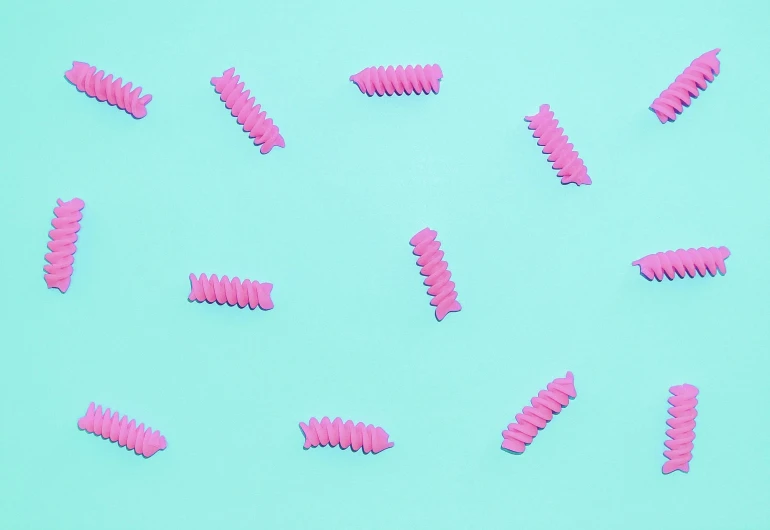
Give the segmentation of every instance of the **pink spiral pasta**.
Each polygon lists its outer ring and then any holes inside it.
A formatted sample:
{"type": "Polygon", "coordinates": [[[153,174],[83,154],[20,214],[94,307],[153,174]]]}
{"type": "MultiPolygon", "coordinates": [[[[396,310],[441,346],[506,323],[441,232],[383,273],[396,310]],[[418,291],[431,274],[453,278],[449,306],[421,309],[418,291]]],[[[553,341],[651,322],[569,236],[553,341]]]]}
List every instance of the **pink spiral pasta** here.
{"type": "Polygon", "coordinates": [[[146,106],[152,101],[152,96],[148,94],[141,96],[142,87],[132,88],[131,81],[122,86],[123,80],[119,77],[113,80],[112,74],[105,76],[105,72],[101,70],[97,71],[96,67],[83,62],[73,61],[73,67],[65,73],[66,78],[76,86],[78,90],[100,101],[106,101],[111,105],[116,106],[138,119],[145,117],[147,113],[146,106]]]}
{"type": "Polygon", "coordinates": [[[386,94],[390,96],[394,94],[401,95],[405,93],[410,96],[412,93],[428,95],[431,91],[438,95],[443,74],[439,64],[420,66],[405,66],[371,67],[365,68],[349,78],[359,87],[361,92],[371,96],[375,94],[382,96],[386,94]]]}
{"type": "Polygon", "coordinates": [[[699,90],[705,90],[708,85],[707,81],[712,82],[720,70],[720,62],[716,55],[720,52],[718,48],[703,54],[694,60],[675,80],[653,102],[650,107],[662,123],[669,121],[675,121],[678,115],[683,112],[684,106],[690,106],[691,98],[699,96],[699,90]]]}
{"type": "Polygon", "coordinates": [[[274,307],[271,297],[273,284],[253,281],[247,279],[242,282],[237,276],[231,279],[226,275],[219,279],[216,274],[209,276],[202,274],[198,277],[190,273],[191,291],[188,297],[190,301],[217,303],[221,305],[226,303],[231,306],[237,305],[241,308],[249,307],[253,309],[259,307],[264,310],[268,310],[274,307]]]}
{"type": "Polygon", "coordinates": [[[665,434],[671,439],[664,442],[667,449],[664,454],[669,461],[662,466],[662,473],[668,474],[676,470],[689,472],[689,463],[692,459],[693,442],[695,437],[694,429],[696,424],[695,420],[697,413],[696,407],[698,403],[697,396],[699,391],[695,386],[688,384],[670,387],[670,391],[673,396],[668,400],[671,405],[668,413],[673,417],[666,420],[669,427],[665,434]]]}
{"type": "Polygon", "coordinates": [[[69,288],[73,272],[74,254],[77,249],[75,244],[78,239],[77,233],[80,228],[79,222],[82,218],[81,210],[85,207],[83,200],[77,198],[65,202],[57,198],[58,207],[54,208],[55,217],[52,222],[53,230],[49,231],[50,240],[47,246],[51,252],[45,254],[45,260],[49,262],[44,268],[45,273],[44,278],[48,288],[57,288],[64,294],[69,288]]]}
{"type": "Polygon", "coordinates": [[[730,252],[725,246],[718,247],[681,249],[651,254],[632,262],[632,266],[639,266],[641,274],[649,280],[656,279],[661,282],[664,276],[673,281],[677,275],[684,279],[685,274],[692,278],[697,274],[704,278],[708,274],[714,277],[717,273],[726,274],[725,259],[730,256],[730,252]]]}
{"type": "Polygon", "coordinates": [[[515,416],[516,422],[509,424],[506,430],[502,432],[503,439],[502,448],[511,452],[522,453],[538,434],[539,430],[544,428],[551,419],[570,403],[570,398],[576,398],[576,391],[572,372],[567,372],[565,378],[558,378],[547,385],[547,389],[539,392],[531,401],[531,406],[524,407],[523,411],[515,416]]]}
{"type": "Polygon", "coordinates": [[[129,450],[134,450],[136,454],[148,458],[167,447],[166,438],[157,430],[153,432],[151,428],[145,428],[143,423],[137,426],[135,420],[128,420],[127,416],[120,417],[117,411],[113,413],[108,407],[104,412],[101,406],[95,407],[95,403],[91,402],[85,415],[78,420],[78,428],[106,439],[117,442],[120,447],[125,447],[129,450]]]}
{"type": "Polygon", "coordinates": [[[411,238],[410,245],[414,246],[413,254],[419,256],[417,263],[421,268],[421,274],[427,277],[423,283],[429,286],[427,293],[433,297],[430,304],[436,306],[435,313],[437,320],[441,321],[449,312],[457,312],[462,309],[461,304],[456,300],[458,294],[455,289],[455,284],[451,279],[451,273],[448,269],[448,265],[444,259],[444,252],[440,249],[441,243],[436,240],[437,232],[426,227],[411,238]]]}
{"type": "Polygon", "coordinates": [[[554,119],[554,115],[548,104],[543,104],[536,115],[524,117],[525,121],[530,122],[528,128],[534,131],[533,136],[538,139],[537,144],[543,147],[542,153],[549,155],[547,160],[552,163],[552,168],[558,170],[557,176],[561,178],[561,184],[574,183],[579,186],[584,184],[589,186],[592,182],[587,173],[587,168],[574,147],[569,141],[568,136],[563,134],[563,128],[558,127],[559,121],[554,119]]]}
{"type": "Polygon", "coordinates": [[[305,436],[304,449],[321,446],[335,446],[339,445],[342,450],[351,447],[354,452],[363,447],[363,453],[378,453],[394,446],[394,443],[388,441],[389,434],[380,427],[360,423],[355,424],[349,420],[344,422],[338,417],[331,422],[328,417],[323,417],[320,422],[315,418],[311,418],[308,424],[303,422],[299,424],[305,436]]]}
{"type": "Polygon", "coordinates": [[[260,152],[265,155],[270,152],[274,146],[285,148],[285,142],[273,120],[267,117],[266,113],[250,94],[250,90],[244,90],[245,84],[240,81],[239,75],[235,75],[235,68],[230,68],[224,72],[221,77],[211,77],[211,83],[215,86],[215,91],[221,95],[220,99],[225,102],[226,108],[231,109],[231,115],[237,118],[237,123],[243,126],[244,132],[249,132],[249,137],[253,139],[255,145],[261,145],[260,152]]]}

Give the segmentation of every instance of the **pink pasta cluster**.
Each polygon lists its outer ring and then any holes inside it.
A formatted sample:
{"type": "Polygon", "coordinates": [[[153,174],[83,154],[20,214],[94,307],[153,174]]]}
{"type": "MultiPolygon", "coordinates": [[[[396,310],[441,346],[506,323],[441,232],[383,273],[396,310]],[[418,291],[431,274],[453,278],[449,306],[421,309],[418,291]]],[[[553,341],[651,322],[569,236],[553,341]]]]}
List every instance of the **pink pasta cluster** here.
{"type": "Polygon", "coordinates": [[[167,444],[166,438],[157,430],[155,431],[141,423],[137,427],[135,419],[130,420],[124,415],[120,417],[118,411],[112,412],[109,407],[103,411],[100,404],[97,408],[92,401],[89,406],[85,415],[78,420],[78,428],[101,437],[118,443],[120,447],[125,447],[129,450],[134,450],[136,454],[149,458],[157,452],[166,448],[167,444]]]}
{"type": "Polygon", "coordinates": [[[378,453],[394,446],[389,440],[389,435],[383,428],[370,425],[366,425],[360,422],[356,424],[349,420],[344,422],[338,417],[331,422],[328,417],[323,417],[320,422],[314,417],[307,423],[301,422],[300,426],[305,436],[304,448],[323,446],[335,446],[339,445],[341,449],[351,448],[356,451],[362,448],[364,453],[378,453]]]}
{"type": "Polygon", "coordinates": [[[220,279],[215,273],[209,277],[204,273],[197,277],[190,273],[191,291],[188,299],[192,301],[225,304],[242,308],[249,307],[253,309],[258,308],[268,310],[274,307],[271,295],[273,284],[269,283],[262,283],[246,279],[242,281],[236,276],[230,280],[226,274],[220,279]]]}
{"type": "Polygon", "coordinates": [[[565,407],[569,404],[571,398],[576,398],[576,392],[573,373],[568,371],[564,378],[557,378],[547,385],[546,390],[542,390],[531,401],[531,406],[524,407],[523,411],[515,416],[515,423],[511,423],[502,434],[503,438],[502,449],[516,453],[523,453],[527,445],[531,444],[533,440],[541,429],[545,428],[548,422],[565,407]]]}
{"type": "Polygon", "coordinates": [[[436,240],[437,232],[428,228],[425,228],[413,236],[410,241],[410,245],[414,246],[413,254],[419,256],[417,263],[421,268],[421,274],[427,277],[424,283],[429,286],[427,293],[433,297],[430,304],[436,307],[435,316],[440,321],[444,319],[449,312],[459,312],[463,308],[457,300],[458,294],[455,289],[455,284],[451,279],[451,273],[448,269],[448,265],[444,258],[444,252],[440,249],[441,243],[436,240]]]}
{"type": "Polygon", "coordinates": [[[543,147],[542,153],[549,155],[547,160],[552,163],[552,168],[558,170],[557,176],[561,178],[561,184],[591,185],[592,181],[587,173],[587,168],[572,144],[555,118],[548,104],[540,105],[538,114],[524,117],[525,121],[530,122],[528,128],[534,131],[533,136],[538,139],[537,144],[543,147]]]}

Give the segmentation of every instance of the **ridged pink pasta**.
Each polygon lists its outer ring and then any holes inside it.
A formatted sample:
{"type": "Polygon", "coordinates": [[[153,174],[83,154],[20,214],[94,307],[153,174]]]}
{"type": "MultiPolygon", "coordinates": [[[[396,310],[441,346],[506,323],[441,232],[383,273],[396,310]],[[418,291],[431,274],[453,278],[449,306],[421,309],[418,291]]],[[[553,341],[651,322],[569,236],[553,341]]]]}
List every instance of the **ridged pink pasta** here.
{"type": "Polygon", "coordinates": [[[143,422],[137,426],[135,420],[128,420],[127,416],[120,417],[117,411],[113,413],[109,408],[103,411],[101,405],[95,408],[95,403],[91,402],[85,415],[78,420],[78,428],[101,437],[118,443],[120,447],[125,447],[129,450],[134,450],[136,454],[149,458],[158,451],[167,448],[166,438],[157,430],[153,432],[151,428],[145,428],[143,422]]]}
{"type": "Polygon", "coordinates": [[[321,446],[335,446],[339,445],[342,450],[351,447],[354,452],[363,447],[363,453],[377,453],[394,446],[393,442],[389,442],[389,434],[380,427],[360,423],[355,424],[349,420],[344,422],[338,417],[331,422],[328,417],[323,417],[320,422],[315,418],[311,418],[308,424],[301,422],[300,426],[305,436],[304,449],[321,446]]]}
{"type": "Polygon", "coordinates": [[[695,420],[697,413],[696,407],[698,403],[697,398],[699,391],[695,386],[688,384],[670,387],[671,396],[668,401],[671,405],[668,413],[673,417],[666,420],[669,427],[665,434],[671,439],[664,442],[667,449],[664,454],[669,461],[662,466],[662,473],[667,474],[677,470],[689,472],[689,463],[692,459],[693,442],[695,437],[694,429],[696,424],[695,420]]]}
{"type": "Polygon", "coordinates": [[[564,378],[558,378],[547,385],[547,389],[539,392],[531,401],[531,406],[524,407],[523,411],[515,417],[516,422],[509,424],[506,430],[502,432],[503,439],[502,448],[511,452],[522,453],[538,434],[539,430],[544,428],[551,419],[570,403],[570,398],[576,398],[576,392],[573,373],[568,371],[564,378]]]}
{"type": "Polygon", "coordinates": [[[116,106],[138,119],[145,117],[147,113],[146,106],[152,101],[152,96],[148,94],[141,96],[142,87],[132,88],[132,83],[128,82],[124,86],[122,78],[113,79],[112,73],[105,77],[105,72],[101,70],[97,71],[96,67],[83,62],[73,61],[73,67],[65,73],[65,77],[76,86],[78,90],[100,101],[106,101],[111,105],[116,106]]]}
{"type": "Polygon", "coordinates": [[[237,123],[243,126],[244,132],[249,132],[249,137],[253,139],[255,145],[261,145],[260,152],[265,155],[270,152],[274,146],[285,148],[285,142],[273,120],[267,117],[266,113],[250,94],[250,90],[244,90],[245,84],[240,81],[239,75],[235,75],[235,68],[230,68],[224,72],[221,77],[212,77],[211,82],[214,86],[216,92],[220,94],[220,99],[225,102],[226,108],[231,109],[231,115],[237,118],[237,123]]]}
{"type": "Polygon", "coordinates": [[[400,95],[405,94],[410,95],[414,93],[418,95],[422,93],[426,95],[432,92],[438,94],[443,73],[438,64],[419,66],[407,66],[369,67],[362,70],[349,78],[359,87],[361,92],[371,96],[375,94],[382,96],[386,94],[390,96],[394,94],[400,95]]]}
{"type": "Polygon", "coordinates": [[[704,278],[708,274],[714,277],[717,273],[726,274],[725,259],[730,256],[730,252],[725,246],[718,247],[681,249],[651,254],[632,262],[632,266],[639,266],[641,274],[649,280],[656,279],[661,282],[664,276],[673,281],[677,275],[682,279],[687,275],[692,278],[697,274],[704,278]]]}
{"type": "Polygon", "coordinates": [[[49,231],[49,240],[48,247],[51,252],[45,254],[45,260],[50,263],[44,266],[44,278],[48,288],[57,288],[64,294],[69,288],[73,272],[74,254],[77,249],[75,244],[78,239],[77,233],[80,228],[79,222],[82,218],[81,210],[85,207],[83,200],[76,198],[65,202],[57,198],[58,207],[54,208],[55,217],[52,222],[53,230],[49,231]]]}
{"type": "Polygon", "coordinates": [[[720,62],[716,55],[720,52],[718,48],[703,54],[694,60],[675,80],[653,102],[650,107],[662,123],[669,121],[675,121],[678,115],[683,112],[684,106],[690,106],[691,98],[699,96],[699,90],[706,90],[708,82],[712,82],[720,70],[720,62]]]}
{"type": "Polygon", "coordinates": [[[424,280],[424,284],[429,286],[427,293],[433,297],[430,304],[436,306],[435,313],[437,320],[441,321],[448,313],[461,311],[462,305],[456,300],[458,295],[455,289],[455,284],[451,279],[451,273],[448,269],[448,265],[444,259],[444,252],[440,249],[441,243],[436,240],[437,232],[426,227],[411,238],[410,245],[414,246],[413,254],[419,256],[417,263],[421,268],[421,274],[428,277],[424,280]]]}
{"type": "Polygon", "coordinates": [[[559,122],[555,118],[548,104],[543,104],[536,115],[524,117],[525,121],[530,122],[528,128],[534,131],[533,136],[538,139],[537,144],[543,147],[542,153],[549,155],[547,160],[552,163],[553,169],[558,170],[557,176],[561,178],[561,184],[574,183],[579,186],[584,184],[589,186],[592,182],[587,173],[587,168],[572,144],[564,133],[563,128],[558,127],[559,122]]]}
{"type": "Polygon", "coordinates": [[[242,282],[237,276],[231,279],[226,275],[219,279],[216,274],[209,276],[202,274],[198,277],[190,273],[191,291],[188,300],[193,301],[226,304],[233,306],[237,305],[241,308],[249,307],[253,309],[259,307],[264,310],[268,310],[274,307],[271,297],[273,284],[253,281],[247,279],[242,282]]]}

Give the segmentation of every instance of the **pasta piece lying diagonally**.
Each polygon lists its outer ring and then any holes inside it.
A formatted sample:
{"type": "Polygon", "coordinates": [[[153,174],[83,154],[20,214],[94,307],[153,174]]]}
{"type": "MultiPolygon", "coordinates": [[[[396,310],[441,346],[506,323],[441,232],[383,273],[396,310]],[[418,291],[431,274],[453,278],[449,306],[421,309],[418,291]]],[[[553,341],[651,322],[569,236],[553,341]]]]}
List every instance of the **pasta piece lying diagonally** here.
{"type": "Polygon", "coordinates": [[[245,85],[235,73],[235,68],[230,68],[219,77],[212,77],[211,82],[214,86],[216,92],[220,94],[220,98],[225,104],[226,108],[231,109],[231,115],[237,118],[237,123],[243,126],[244,132],[249,132],[249,137],[253,139],[254,145],[261,145],[260,151],[263,155],[268,153],[275,147],[285,148],[285,142],[278,128],[266,114],[259,104],[255,104],[255,98],[250,95],[250,90],[244,90],[245,85]]]}
{"type": "Polygon", "coordinates": [[[103,411],[100,404],[97,408],[92,401],[89,406],[85,415],[78,420],[78,428],[106,439],[117,442],[119,446],[132,450],[137,454],[149,458],[159,451],[167,448],[166,438],[157,431],[145,427],[143,423],[137,426],[135,420],[128,420],[127,416],[120,417],[117,411],[113,412],[108,408],[103,411]]]}
{"type": "Polygon", "coordinates": [[[694,60],[653,102],[649,107],[662,123],[676,120],[678,115],[682,113],[685,106],[690,106],[693,97],[698,97],[699,91],[707,89],[708,82],[712,82],[720,71],[720,61],[717,56],[721,49],[717,48],[703,54],[694,60]]]}
{"type": "Polygon", "coordinates": [[[570,403],[570,399],[576,397],[573,372],[568,372],[564,378],[557,378],[547,385],[546,390],[542,390],[531,401],[531,406],[524,407],[521,413],[517,414],[514,423],[509,424],[507,428],[502,434],[503,438],[502,449],[516,453],[523,453],[528,445],[532,443],[538,432],[546,426],[551,419],[570,403]]]}
{"type": "Polygon", "coordinates": [[[105,77],[105,72],[101,70],[97,71],[96,67],[83,62],[74,61],[72,68],[65,73],[65,77],[76,86],[78,90],[100,101],[106,101],[110,104],[124,110],[139,120],[147,115],[146,105],[150,103],[153,97],[149,94],[141,95],[142,87],[132,88],[132,83],[128,82],[124,86],[122,78],[113,79],[112,73],[105,77]]]}

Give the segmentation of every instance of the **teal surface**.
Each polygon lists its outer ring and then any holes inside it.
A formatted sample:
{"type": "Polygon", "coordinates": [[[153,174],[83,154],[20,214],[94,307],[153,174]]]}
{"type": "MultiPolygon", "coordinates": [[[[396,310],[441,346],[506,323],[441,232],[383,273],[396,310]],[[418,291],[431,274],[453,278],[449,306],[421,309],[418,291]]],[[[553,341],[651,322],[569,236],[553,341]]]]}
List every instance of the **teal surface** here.
{"type": "Polygon", "coordinates": [[[55,2],[9,2],[0,18],[2,147],[3,309],[0,380],[0,525],[3,530],[113,529],[674,529],[759,530],[769,528],[770,425],[767,412],[770,181],[766,169],[770,116],[768,2],[452,2],[395,0],[388,2],[55,2]],[[233,65],[282,131],[288,147],[261,156],[215,94],[208,80],[233,65]],[[500,451],[501,432],[536,392],[569,369],[575,373],[578,396],[519,457],[500,451]],[[78,430],[75,423],[92,400],[145,422],[167,435],[169,448],[147,460],[78,430]],[[76,197],[86,200],[71,289],[65,294],[46,289],[42,269],[55,200],[76,197]],[[629,263],[645,254],[682,247],[728,245],[727,276],[650,284],[629,263]],[[593,186],[561,186],[521,118],[548,102],[588,166],[593,186]],[[365,66],[436,62],[445,73],[439,96],[366,98],[347,78],[365,66]],[[408,239],[425,225],[438,230],[464,309],[436,323],[408,239]],[[322,447],[304,452],[298,422],[327,415],[384,426],[396,447],[374,456],[322,447]],[[687,381],[701,389],[692,472],[662,476],[669,387],[687,381]],[[275,310],[265,312],[187,302],[190,272],[234,275],[274,283],[275,310]],[[62,76],[77,59],[139,84],[154,97],[142,121],[79,93],[62,76]],[[721,46],[722,73],[677,121],[662,126],[647,106],[696,56],[721,46]]]}

